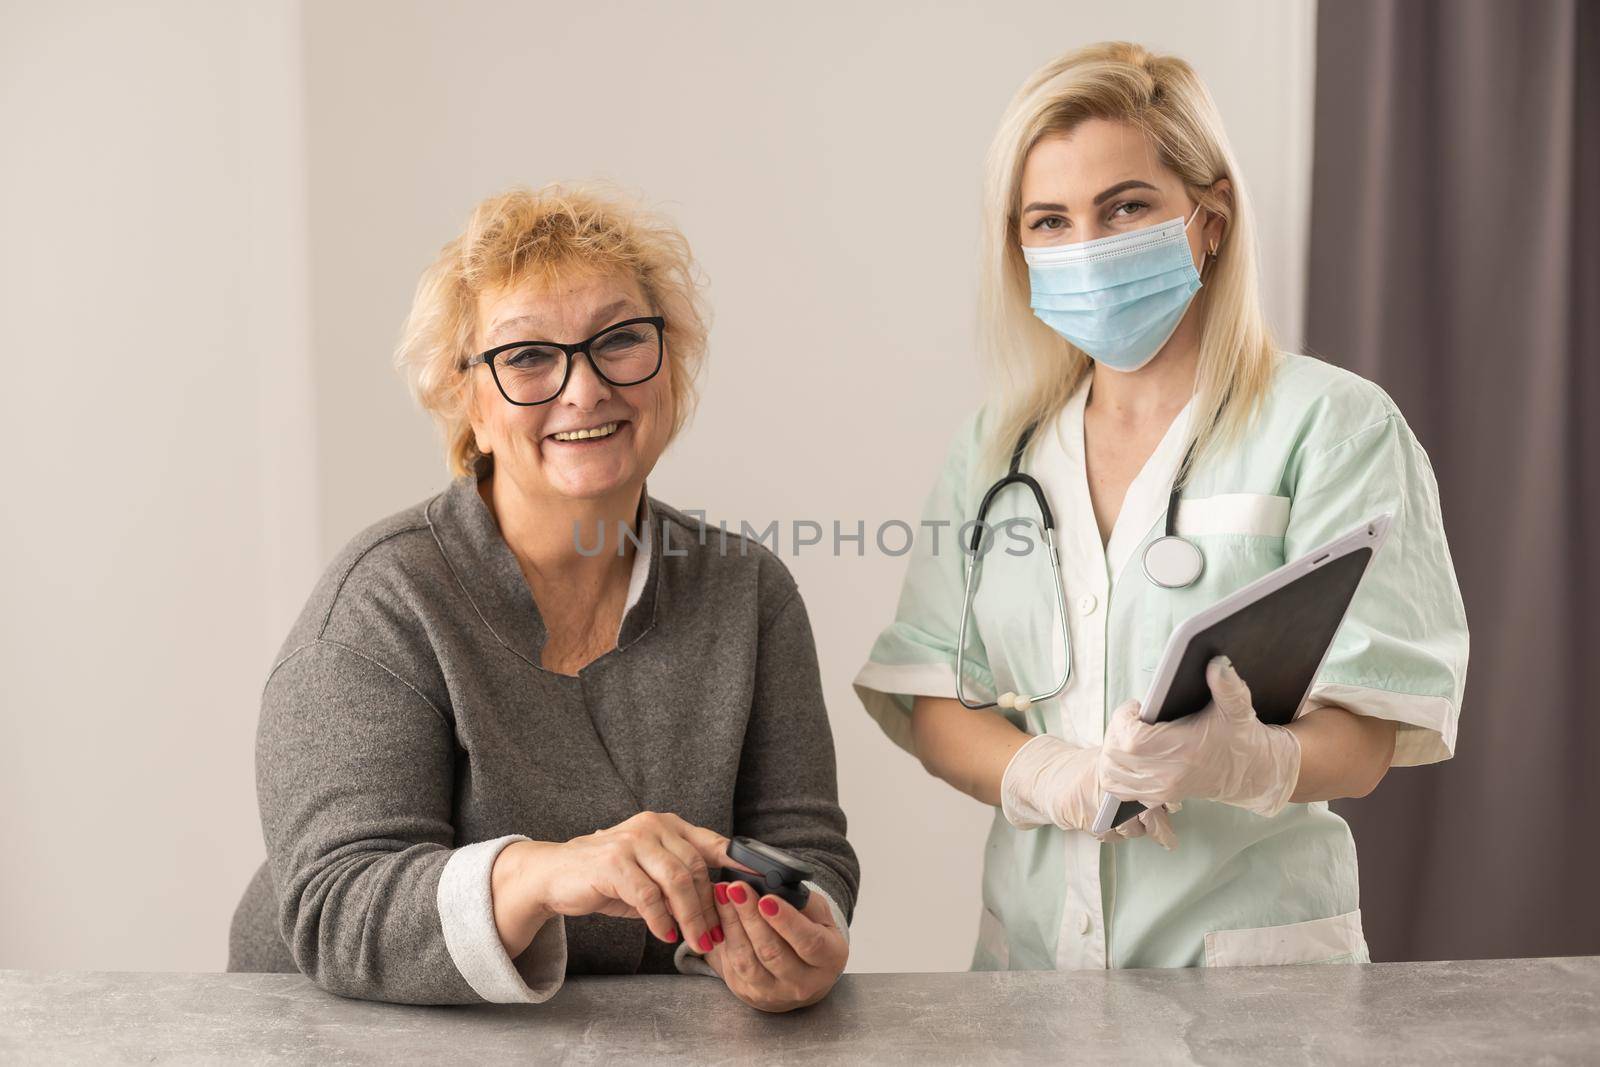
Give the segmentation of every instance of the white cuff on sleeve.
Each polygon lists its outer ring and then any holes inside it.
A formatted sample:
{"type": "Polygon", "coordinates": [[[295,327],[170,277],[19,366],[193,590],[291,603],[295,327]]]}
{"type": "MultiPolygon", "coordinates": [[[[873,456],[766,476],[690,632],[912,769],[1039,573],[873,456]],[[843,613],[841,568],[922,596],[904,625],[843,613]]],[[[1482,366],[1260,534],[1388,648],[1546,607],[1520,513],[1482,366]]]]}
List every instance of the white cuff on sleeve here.
{"type": "Polygon", "coordinates": [[[848,943],[850,939],[850,930],[849,925],[842,910],[835,900],[827,892],[814,882],[808,880],[804,883],[812,893],[821,895],[828,905],[835,925],[843,935],[848,943]]]}
{"type": "Polygon", "coordinates": [[[1446,697],[1404,694],[1368,687],[1317,682],[1308,695],[1302,709],[1314,704],[1338,705],[1357,715],[1393,720],[1401,724],[1391,765],[1397,767],[1424,765],[1452,758],[1456,745],[1458,710],[1446,697]]]}
{"type": "MultiPolygon", "coordinates": [[[[680,973],[716,977],[715,972],[699,953],[685,941],[679,945],[674,954],[674,963],[680,973]]],[[[842,933],[848,943],[850,939],[849,926],[842,910],[834,899],[815,882],[808,880],[803,883],[811,893],[819,895],[826,901],[836,926],[842,933]]]]}
{"type": "Polygon", "coordinates": [[[956,680],[953,668],[950,664],[915,664],[889,665],[868,661],[853,679],[853,688],[868,712],[892,741],[907,752],[916,755],[910,711],[915,695],[922,695],[954,698],[956,694],[956,680]]]}
{"type": "Polygon", "coordinates": [[[526,950],[512,961],[502,944],[494,920],[490,874],[498,854],[507,844],[530,839],[514,834],[457,848],[443,869],[437,893],[437,901],[445,943],[455,965],[473,990],[490,1003],[540,1003],[552,997],[564,980],[567,952],[564,921],[559,915],[544,924],[526,950]]]}
{"type": "Polygon", "coordinates": [[[679,973],[686,974],[716,977],[716,973],[701,955],[691,949],[686,940],[678,945],[674,955],[674,963],[679,973]]]}

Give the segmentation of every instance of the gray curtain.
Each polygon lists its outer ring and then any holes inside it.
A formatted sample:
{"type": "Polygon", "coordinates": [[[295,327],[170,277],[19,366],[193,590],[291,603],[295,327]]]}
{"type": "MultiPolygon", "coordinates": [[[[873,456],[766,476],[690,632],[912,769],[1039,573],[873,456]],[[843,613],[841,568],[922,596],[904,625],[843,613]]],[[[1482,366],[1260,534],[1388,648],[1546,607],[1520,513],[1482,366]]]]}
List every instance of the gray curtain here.
{"type": "Polygon", "coordinates": [[[1600,25],[1596,5],[1578,0],[1322,0],[1318,17],[1315,151],[1307,332],[1310,351],[1378,382],[1394,397],[1431,457],[1473,637],[1456,758],[1432,767],[1394,770],[1371,797],[1335,805],[1353,826],[1360,856],[1363,916],[1375,960],[1600,954],[1600,453],[1600,25]]]}

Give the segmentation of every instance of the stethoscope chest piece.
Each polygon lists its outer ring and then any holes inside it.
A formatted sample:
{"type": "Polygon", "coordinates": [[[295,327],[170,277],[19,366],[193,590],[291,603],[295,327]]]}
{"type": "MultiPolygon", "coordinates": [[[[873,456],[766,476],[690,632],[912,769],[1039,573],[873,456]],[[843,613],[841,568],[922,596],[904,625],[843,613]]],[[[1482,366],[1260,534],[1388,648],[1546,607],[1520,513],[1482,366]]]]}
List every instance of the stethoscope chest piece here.
{"type": "Polygon", "coordinates": [[[1162,588],[1177,589],[1192,585],[1200,576],[1204,567],[1204,556],[1196,545],[1183,537],[1169,534],[1153,541],[1147,546],[1142,559],[1144,573],[1150,582],[1162,588]]]}

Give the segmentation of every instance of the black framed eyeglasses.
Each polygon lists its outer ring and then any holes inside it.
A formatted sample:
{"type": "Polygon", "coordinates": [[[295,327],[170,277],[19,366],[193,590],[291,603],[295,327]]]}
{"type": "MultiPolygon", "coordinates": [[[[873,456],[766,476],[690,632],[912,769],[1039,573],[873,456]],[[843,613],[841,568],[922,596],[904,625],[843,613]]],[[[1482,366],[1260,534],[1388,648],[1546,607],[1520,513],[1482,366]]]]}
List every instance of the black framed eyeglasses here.
{"type": "Polygon", "coordinates": [[[573,363],[580,354],[586,356],[596,374],[610,386],[623,387],[644,383],[659,372],[664,354],[664,317],[648,316],[616,322],[580,343],[570,344],[548,341],[517,341],[495,347],[468,360],[467,368],[480,363],[487,364],[505,400],[520,407],[549,403],[560,395],[571,376],[573,363]]]}

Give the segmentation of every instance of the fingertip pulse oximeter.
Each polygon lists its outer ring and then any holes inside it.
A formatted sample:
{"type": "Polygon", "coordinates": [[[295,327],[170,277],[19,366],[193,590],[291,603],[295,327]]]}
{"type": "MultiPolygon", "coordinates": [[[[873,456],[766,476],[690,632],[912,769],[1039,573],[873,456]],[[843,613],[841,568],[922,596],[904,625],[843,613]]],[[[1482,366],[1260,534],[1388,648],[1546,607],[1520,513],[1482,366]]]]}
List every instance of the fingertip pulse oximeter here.
{"type": "Polygon", "coordinates": [[[747,837],[731,838],[727,853],[731,860],[751,869],[754,873],[731,867],[722,867],[720,881],[739,881],[751,886],[759,894],[771,894],[784,900],[798,910],[803,910],[809,899],[809,890],[803,883],[815,875],[815,867],[803,860],[782,850],[747,837]]]}

